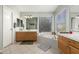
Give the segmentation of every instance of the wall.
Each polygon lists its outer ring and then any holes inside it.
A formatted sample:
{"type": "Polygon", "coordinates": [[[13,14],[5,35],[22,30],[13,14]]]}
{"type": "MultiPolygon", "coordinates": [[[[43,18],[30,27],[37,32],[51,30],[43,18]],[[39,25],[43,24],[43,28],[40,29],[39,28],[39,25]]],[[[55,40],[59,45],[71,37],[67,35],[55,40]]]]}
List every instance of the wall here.
{"type": "Polygon", "coordinates": [[[51,28],[52,32],[55,32],[55,20],[53,15],[52,18],[52,24],[51,28]]]}
{"type": "MultiPolygon", "coordinates": [[[[39,23],[39,17],[52,17],[52,27],[51,28],[53,33],[54,29],[54,22],[53,24],[54,20],[53,22],[54,18],[54,17],[52,12],[21,12],[20,15],[21,18],[23,19],[24,16],[31,15],[37,17],[38,17],[38,25],[39,23]]],[[[39,24],[38,26],[38,32],[39,30],[39,24]]]]}
{"type": "Polygon", "coordinates": [[[11,15],[10,11],[7,7],[3,6],[3,47],[7,46],[7,45],[11,44],[11,29],[10,31],[11,27],[11,15]]]}
{"type": "Polygon", "coordinates": [[[15,40],[15,31],[13,27],[13,23],[16,22],[16,18],[20,17],[19,16],[19,13],[16,11],[7,6],[3,6],[3,47],[5,47],[10,44],[14,42],[15,40]],[[11,30],[11,35],[10,33],[11,30]],[[11,38],[11,39],[10,40],[10,38],[11,38]]]}
{"type": "Polygon", "coordinates": [[[78,32],[79,30],[79,18],[74,17],[76,18],[72,19],[72,31],[78,32]]]}
{"type": "Polygon", "coordinates": [[[1,4],[0,6],[0,50],[2,48],[3,44],[2,45],[3,39],[2,41],[3,37],[3,34],[2,36],[3,32],[3,28],[2,30],[3,26],[2,28],[3,24],[2,26],[3,20],[2,21],[3,17],[2,19],[3,15],[2,12],[3,14],[3,9],[1,8],[3,8],[1,4]]]}
{"type": "Polygon", "coordinates": [[[20,15],[20,17],[23,17],[29,15],[40,17],[43,16],[41,17],[46,16],[52,16],[53,14],[54,13],[46,12],[21,12],[20,15]]]}
{"type": "MultiPolygon", "coordinates": [[[[69,7],[64,5],[62,7],[61,5],[59,6],[58,7],[54,13],[55,17],[56,20],[56,15],[64,9],[66,8],[67,9],[67,13],[66,22],[66,32],[69,32],[71,27],[70,28],[71,23],[70,16],[70,12],[69,14],[70,10],[69,7]]],[[[56,28],[56,23],[55,25],[55,30],[56,28]]]]}
{"type": "Polygon", "coordinates": [[[14,23],[15,21],[16,23],[17,18],[20,18],[20,13],[17,11],[12,9],[13,15],[12,27],[13,31],[13,41],[14,43],[16,39],[15,36],[16,32],[14,28],[13,29],[14,23]]]}
{"type": "Polygon", "coordinates": [[[69,6],[70,7],[70,18],[72,23],[73,22],[73,24],[71,23],[71,26],[73,26],[71,27],[71,31],[77,31],[78,32],[79,30],[78,30],[78,24],[79,24],[79,21],[78,22],[79,18],[76,17],[79,17],[79,5],[71,5],[71,6],[69,6]],[[72,19],[72,18],[74,18],[72,19]],[[73,21],[72,21],[73,20],[73,21]]]}
{"type": "Polygon", "coordinates": [[[79,12],[70,12],[70,16],[73,17],[75,17],[79,15],[79,12]]]}

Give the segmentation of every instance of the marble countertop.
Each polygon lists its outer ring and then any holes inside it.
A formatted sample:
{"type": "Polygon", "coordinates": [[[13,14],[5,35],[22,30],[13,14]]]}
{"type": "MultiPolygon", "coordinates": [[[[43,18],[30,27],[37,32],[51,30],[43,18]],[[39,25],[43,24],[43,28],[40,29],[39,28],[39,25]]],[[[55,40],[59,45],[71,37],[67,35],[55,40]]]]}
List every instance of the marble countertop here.
{"type": "Polygon", "coordinates": [[[63,34],[59,33],[57,34],[68,38],[72,40],[76,40],[75,41],[79,42],[79,32],[74,33],[74,32],[71,34],[63,34]]]}
{"type": "Polygon", "coordinates": [[[37,32],[37,30],[16,30],[16,32],[37,32]]]}
{"type": "Polygon", "coordinates": [[[17,32],[37,32],[39,30],[35,29],[29,29],[17,27],[15,30],[17,32]]]}

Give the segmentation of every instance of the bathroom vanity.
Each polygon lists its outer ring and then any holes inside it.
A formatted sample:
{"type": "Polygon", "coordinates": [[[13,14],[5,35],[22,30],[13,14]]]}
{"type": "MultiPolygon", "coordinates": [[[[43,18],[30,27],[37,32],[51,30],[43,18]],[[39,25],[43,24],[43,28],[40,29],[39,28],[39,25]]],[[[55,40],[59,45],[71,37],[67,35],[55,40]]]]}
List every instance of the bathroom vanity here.
{"type": "Polygon", "coordinates": [[[79,54],[79,34],[59,34],[58,37],[58,47],[60,51],[60,53],[67,54],[79,54]]]}
{"type": "Polygon", "coordinates": [[[38,20],[37,22],[37,17],[33,17],[31,18],[27,18],[20,20],[21,19],[17,19],[17,27],[15,28],[16,32],[15,31],[16,35],[16,41],[33,41],[33,42],[37,40],[37,24],[38,20]]]}
{"type": "Polygon", "coordinates": [[[17,31],[16,34],[16,39],[17,43],[19,41],[33,41],[33,42],[37,40],[37,31],[17,31]]]}

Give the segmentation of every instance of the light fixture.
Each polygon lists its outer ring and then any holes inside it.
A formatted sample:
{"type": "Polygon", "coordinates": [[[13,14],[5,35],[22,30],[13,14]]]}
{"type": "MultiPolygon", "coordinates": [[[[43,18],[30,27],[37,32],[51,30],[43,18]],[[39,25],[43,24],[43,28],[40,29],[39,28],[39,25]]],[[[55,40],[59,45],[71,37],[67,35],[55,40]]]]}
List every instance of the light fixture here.
{"type": "Polygon", "coordinates": [[[32,15],[23,16],[27,19],[28,18],[32,18],[32,15]]]}

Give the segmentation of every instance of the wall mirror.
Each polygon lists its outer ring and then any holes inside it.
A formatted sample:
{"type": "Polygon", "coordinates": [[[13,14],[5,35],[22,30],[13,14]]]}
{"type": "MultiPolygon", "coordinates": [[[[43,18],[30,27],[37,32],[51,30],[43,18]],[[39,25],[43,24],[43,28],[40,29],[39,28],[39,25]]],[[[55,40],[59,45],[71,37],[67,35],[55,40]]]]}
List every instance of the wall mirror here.
{"type": "Polygon", "coordinates": [[[17,19],[17,27],[24,27],[23,20],[22,20],[18,18],[17,19]]]}
{"type": "Polygon", "coordinates": [[[71,31],[77,32],[78,31],[79,33],[79,17],[72,17],[71,20],[71,31]]]}
{"type": "Polygon", "coordinates": [[[37,29],[37,19],[39,18],[35,17],[31,17],[33,18],[27,18],[26,21],[26,29],[37,29]]]}

